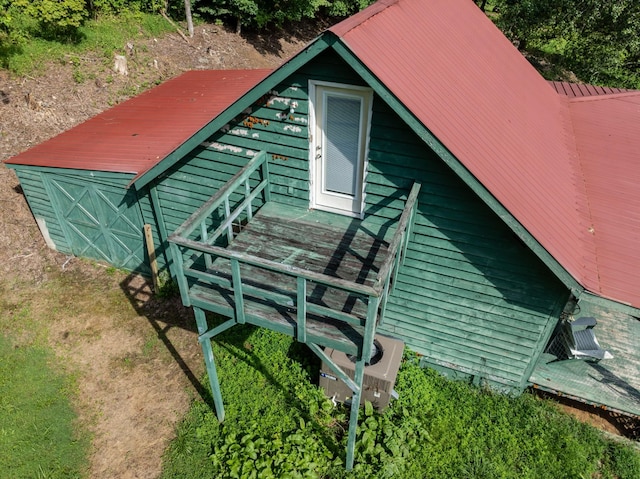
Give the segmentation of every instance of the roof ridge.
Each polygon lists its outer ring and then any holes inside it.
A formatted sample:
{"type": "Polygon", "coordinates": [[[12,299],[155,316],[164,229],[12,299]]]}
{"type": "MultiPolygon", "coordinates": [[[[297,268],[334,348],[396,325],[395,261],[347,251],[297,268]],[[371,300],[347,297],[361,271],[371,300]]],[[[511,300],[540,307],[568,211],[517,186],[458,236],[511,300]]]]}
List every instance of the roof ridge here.
{"type": "Polygon", "coordinates": [[[358,26],[377,14],[381,12],[390,6],[399,2],[401,0],[379,0],[366,8],[331,27],[328,30],[340,37],[344,35],[354,28],[358,26]]]}

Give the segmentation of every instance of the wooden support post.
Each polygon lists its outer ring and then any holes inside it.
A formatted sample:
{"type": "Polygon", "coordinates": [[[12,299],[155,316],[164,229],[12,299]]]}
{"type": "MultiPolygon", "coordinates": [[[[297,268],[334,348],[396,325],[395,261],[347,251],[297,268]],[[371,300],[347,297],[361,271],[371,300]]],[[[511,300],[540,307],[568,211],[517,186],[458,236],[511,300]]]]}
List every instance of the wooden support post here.
{"type": "Polygon", "coordinates": [[[355,449],[356,436],[358,420],[364,374],[365,364],[365,358],[361,357],[356,363],[355,368],[355,374],[354,381],[357,385],[357,389],[354,393],[351,404],[346,457],[346,470],[349,471],[353,470],[355,449]]]}
{"type": "MultiPolygon", "coordinates": [[[[208,338],[207,340],[201,342],[211,390],[212,392],[216,413],[219,421],[224,422],[224,409],[213,353],[211,342],[208,338]]],[[[193,308],[198,330],[200,335],[207,333],[208,327],[205,313],[202,309],[195,307],[193,308]]]]}
{"type": "Polygon", "coordinates": [[[153,285],[153,289],[155,293],[158,293],[159,287],[159,279],[157,259],[155,251],[155,247],[151,228],[151,224],[144,224],[144,232],[149,259],[153,285]]]}
{"type": "Polygon", "coordinates": [[[189,296],[189,287],[183,268],[183,260],[182,253],[178,245],[174,243],[170,243],[170,248],[173,259],[173,265],[175,276],[179,286],[182,302],[184,306],[191,306],[191,302],[189,296]]]}

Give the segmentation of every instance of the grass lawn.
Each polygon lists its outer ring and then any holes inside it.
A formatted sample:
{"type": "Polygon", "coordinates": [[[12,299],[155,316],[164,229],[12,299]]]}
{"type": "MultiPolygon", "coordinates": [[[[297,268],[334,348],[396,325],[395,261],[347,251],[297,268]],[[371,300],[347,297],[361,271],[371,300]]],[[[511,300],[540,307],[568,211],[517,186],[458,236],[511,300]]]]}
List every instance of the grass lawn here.
{"type": "Polygon", "coordinates": [[[214,345],[226,414],[225,423],[219,424],[210,405],[196,400],[178,431],[177,437],[165,455],[164,478],[181,478],[188,471],[190,478],[253,478],[342,477],[365,478],[383,477],[406,478],[566,478],[637,479],[640,475],[640,453],[629,446],[608,441],[596,430],[559,411],[554,404],[527,394],[513,398],[445,379],[433,371],[420,369],[410,353],[406,353],[396,386],[400,397],[381,416],[368,407],[361,412],[354,472],[346,473],[343,466],[348,410],[333,407],[315,385],[319,363],[306,348],[289,338],[267,330],[236,326],[218,338],[214,345]]]}
{"type": "Polygon", "coordinates": [[[52,358],[50,352],[43,348],[31,345],[19,346],[7,337],[0,335],[0,477],[15,478],[71,478],[82,477],[86,468],[86,455],[88,440],[77,437],[74,422],[76,417],[68,399],[71,385],[67,379],[57,374],[51,366],[52,358]]]}

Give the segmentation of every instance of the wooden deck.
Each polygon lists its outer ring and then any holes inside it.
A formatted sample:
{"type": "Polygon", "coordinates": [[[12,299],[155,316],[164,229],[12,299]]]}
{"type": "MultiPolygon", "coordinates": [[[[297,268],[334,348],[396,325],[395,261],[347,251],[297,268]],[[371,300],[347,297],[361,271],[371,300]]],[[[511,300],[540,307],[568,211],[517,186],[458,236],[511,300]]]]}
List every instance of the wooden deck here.
{"type": "MultiPolygon", "coordinates": [[[[230,252],[256,257],[282,265],[334,278],[358,285],[373,287],[382,263],[386,257],[389,243],[381,226],[366,225],[362,221],[319,212],[286,207],[275,203],[266,203],[226,248],[230,252]]],[[[367,308],[367,296],[310,281],[306,292],[308,312],[306,322],[308,341],[324,346],[336,348],[352,354],[358,353],[363,340],[367,308]],[[330,316],[342,313],[341,321],[330,316]]],[[[297,306],[297,277],[242,262],[239,269],[242,280],[246,322],[270,328],[294,336],[298,335],[297,306]]],[[[202,278],[191,285],[189,295],[193,305],[230,317],[235,317],[236,301],[232,287],[233,276],[230,259],[219,257],[214,260],[206,272],[216,278],[202,278]]]]}
{"type": "Polygon", "coordinates": [[[607,310],[600,306],[581,304],[580,316],[593,316],[599,321],[594,331],[601,346],[615,357],[597,362],[573,359],[558,361],[555,356],[544,354],[539,359],[530,381],[535,387],[607,409],[640,417],[640,320],[623,313],[607,310]]]}

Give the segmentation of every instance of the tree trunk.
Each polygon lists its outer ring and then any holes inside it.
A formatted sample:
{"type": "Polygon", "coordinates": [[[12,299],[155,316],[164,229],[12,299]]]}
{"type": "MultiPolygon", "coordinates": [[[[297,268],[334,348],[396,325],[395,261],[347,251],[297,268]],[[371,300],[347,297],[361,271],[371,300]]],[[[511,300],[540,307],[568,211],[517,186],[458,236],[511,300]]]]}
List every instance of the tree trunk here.
{"type": "Polygon", "coordinates": [[[191,37],[195,36],[194,35],[194,30],[192,16],[191,8],[191,4],[190,0],[184,0],[185,8],[185,13],[189,35],[191,37]]]}

